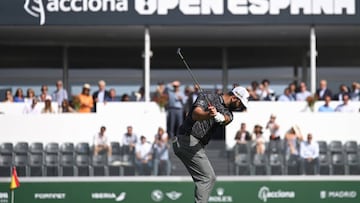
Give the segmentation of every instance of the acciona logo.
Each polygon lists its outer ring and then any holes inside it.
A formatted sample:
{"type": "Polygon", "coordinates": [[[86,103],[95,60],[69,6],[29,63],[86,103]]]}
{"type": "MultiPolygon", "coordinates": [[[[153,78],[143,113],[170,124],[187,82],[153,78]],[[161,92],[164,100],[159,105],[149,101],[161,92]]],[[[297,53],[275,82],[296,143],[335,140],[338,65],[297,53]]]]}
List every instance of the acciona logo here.
{"type": "Polygon", "coordinates": [[[264,186],[260,188],[258,192],[258,198],[262,201],[266,203],[268,200],[269,199],[294,199],[295,197],[295,192],[293,191],[284,191],[280,190],[274,191],[270,191],[270,189],[266,186],[264,186]]]}
{"type": "Polygon", "coordinates": [[[44,25],[46,20],[46,13],[51,12],[65,12],[63,13],[70,12],[123,12],[128,11],[128,0],[25,0],[24,8],[27,13],[34,17],[39,18],[40,21],[40,25],[44,25]]]}

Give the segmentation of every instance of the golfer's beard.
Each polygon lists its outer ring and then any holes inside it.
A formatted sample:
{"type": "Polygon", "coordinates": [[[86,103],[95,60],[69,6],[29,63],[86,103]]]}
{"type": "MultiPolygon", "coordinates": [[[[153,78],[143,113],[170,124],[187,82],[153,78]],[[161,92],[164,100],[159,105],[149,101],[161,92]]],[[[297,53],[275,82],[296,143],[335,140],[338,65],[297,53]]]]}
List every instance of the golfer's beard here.
{"type": "Polygon", "coordinates": [[[236,103],[230,103],[229,107],[229,111],[230,110],[232,111],[237,109],[240,108],[236,106],[236,103]]]}

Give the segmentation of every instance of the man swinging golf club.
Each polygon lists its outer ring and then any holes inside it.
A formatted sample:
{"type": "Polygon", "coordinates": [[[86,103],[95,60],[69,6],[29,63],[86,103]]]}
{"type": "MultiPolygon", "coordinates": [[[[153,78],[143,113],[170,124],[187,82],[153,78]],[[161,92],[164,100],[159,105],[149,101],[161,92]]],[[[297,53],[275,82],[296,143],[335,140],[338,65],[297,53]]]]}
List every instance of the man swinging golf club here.
{"type": "Polygon", "coordinates": [[[233,119],[232,111],[238,109],[246,110],[249,94],[245,88],[239,86],[227,93],[222,95],[216,94],[206,94],[203,92],[198,97],[194,103],[190,111],[179,128],[178,136],[173,139],[173,148],[174,152],[184,164],[192,177],[195,184],[195,203],[207,203],[210,195],[216,179],[214,171],[208,158],[205,153],[204,147],[207,145],[213,134],[217,132],[217,129],[230,123],[233,119]]]}

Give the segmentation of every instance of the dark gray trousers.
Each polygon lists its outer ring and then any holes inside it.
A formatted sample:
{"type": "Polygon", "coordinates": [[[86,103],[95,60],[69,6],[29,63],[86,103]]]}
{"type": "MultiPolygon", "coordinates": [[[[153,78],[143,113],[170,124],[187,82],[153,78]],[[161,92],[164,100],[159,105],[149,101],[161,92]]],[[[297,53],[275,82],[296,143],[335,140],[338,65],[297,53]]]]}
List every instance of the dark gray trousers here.
{"type": "Polygon", "coordinates": [[[184,135],[180,135],[173,141],[173,148],[174,152],[183,163],[192,177],[195,184],[195,203],[207,203],[210,195],[215,183],[216,177],[214,171],[210,162],[208,158],[205,153],[204,147],[200,141],[191,135],[188,136],[184,135]]]}

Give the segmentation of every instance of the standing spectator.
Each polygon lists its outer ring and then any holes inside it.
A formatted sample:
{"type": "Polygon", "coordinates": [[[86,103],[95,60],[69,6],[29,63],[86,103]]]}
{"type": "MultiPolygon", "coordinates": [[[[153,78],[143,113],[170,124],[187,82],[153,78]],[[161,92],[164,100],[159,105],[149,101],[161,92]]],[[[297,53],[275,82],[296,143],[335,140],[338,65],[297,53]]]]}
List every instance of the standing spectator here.
{"type": "Polygon", "coordinates": [[[259,86],[259,88],[256,93],[259,97],[260,100],[265,101],[274,101],[275,99],[275,92],[270,87],[270,81],[268,79],[264,79],[259,86]]]}
{"type": "Polygon", "coordinates": [[[140,138],[140,142],[137,146],[136,144],[135,153],[135,163],[139,175],[149,175],[151,174],[152,162],[152,146],[148,141],[147,143],[146,137],[142,135],[140,138]]]}
{"type": "Polygon", "coordinates": [[[311,96],[311,92],[307,90],[307,87],[305,82],[301,82],[299,86],[299,91],[300,92],[296,93],[296,101],[306,101],[306,98],[310,96],[311,96]]]}
{"type": "Polygon", "coordinates": [[[252,138],[249,132],[250,131],[247,131],[246,127],[246,123],[241,123],[240,128],[236,133],[235,136],[236,143],[246,143],[247,141],[251,141],[252,138]]]}
{"type": "Polygon", "coordinates": [[[100,80],[99,82],[98,80],[98,90],[94,92],[92,96],[93,98],[94,106],[93,104],[94,110],[95,113],[96,111],[96,103],[100,103],[105,101],[108,96],[109,98],[109,93],[106,89],[106,84],[104,80],[100,80]]]}
{"type": "Polygon", "coordinates": [[[38,109],[40,108],[37,108],[38,102],[36,98],[33,98],[32,102],[30,103],[26,102],[25,105],[23,112],[25,114],[30,114],[37,115],[41,113],[42,112],[38,109]]]}
{"type": "Polygon", "coordinates": [[[330,95],[325,95],[324,102],[325,102],[324,105],[320,106],[318,110],[320,112],[333,112],[335,111],[334,108],[333,109],[330,105],[331,99],[330,95]]]}
{"type": "Polygon", "coordinates": [[[325,99],[325,95],[329,95],[332,99],[332,93],[330,89],[328,89],[327,85],[327,81],[323,79],[323,80],[320,81],[319,86],[320,86],[316,91],[316,99],[319,100],[323,100],[325,99]]]}
{"type": "Polygon", "coordinates": [[[350,113],[357,112],[356,108],[351,104],[349,100],[350,100],[349,94],[344,94],[343,97],[343,102],[336,107],[335,110],[337,112],[345,112],[350,113]]]}
{"type": "Polygon", "coordinates": [[[168,134],[170,138],[171,138],[177,135],[177,130],[183,120],[183,101],[184,95],[180,90],[180,82],[176,80],[172,82],[173,90],[168,92],[169,97],[168,106],[167,122],[168,128],[168,134]]]}
{"type": "Polygon", "coordinates": [[[31,88],[29,88],[28,87],[27,92],[25,99],[25,102],[30,103],[34,102],[33,101],[33,99],[34,99],[38,100],[37,99],[35,95],[35,91],[31,88]]]}
{"type": "Polygon", "coordinates": [[[345,84],[341,84],[339,87],[339,91],[336,95],[335,93],[333,100],[342,101],[343,101],[343,98],[344,94],[349,94],[349,90],[347,86],[345,84]]]}
{"type": "Polygon", "coordinates": [[[266,147],[265,146],[265,140],[263,136],[262,126],[257,124],[257,125],[254,126],[253,134],[252,135],[253,145],[255,148],[256,154],[264,154],[265,152],[266,147]]]}
{"type": "Polygon", "coordinates": [[[286,154],[287,160],[298,160],[299,158],[299,148],[298,146],[299,144],[303,139],[302,135],[298,126],[296,124],[289,129],[285,135],[285,140],[286,154]]]}
{"type": "Polygon", "coordinates": [[[113,88],[112,87],[109,91],[109,93],[108,97],[105,98],[105,101],[108,102],[114,102],[119,101],[117,97],[116,96],[116,90],[113,88]]]}
{"type": "Polygon", "coordinates": [[[61,106],[59,108],[58,112],[61,113],[72,113],[76,111],[71,107],[71,106],[68,100],[66,99],[65,98],[62,102],[61,106]]]}
{"type": "Polygon", "coordinates": [[[360,84],[356,82],[353,82],[351,88],[350,97],[352,101],[360,101],[360,84]]]}
{"type": "Polygon", "coordinates": [[[45,100],[44,105],[45,105],[43,109],[41,111],[42,114],[50,114],[55,113],[55,111],[52,106],[51,98],[49,97],[45,100]]]}
{"type": "Polygon", "coordinates": [[[301,142],[300,147],[301,168],[303,174],[306,174],[307,168],[311,167],[314,172],[315,175],[319,174],[319,158],[318,160],[319,154],[319,145],[317,142],[313,142],[313,137],[311,133],[310,132],[307,136],[307,141],[305,141],[301,142]]]}
{"type": "Polygon", "coordinates": [[[22,88],[17,88],[15,94],[13,98],[14,98],[14,102],[24,102],[25,100],[25,99],[22,88]]]}
{"type": "Polygon", "coordinates": [[[128,147],[129,151],[128,149],[129,152],[134,152],[134,149],[137,143],[137,139],[138,139],[136,134],[133,131],[133,127],[131,126],[127,126],[127,132],[123,135],[122,140],[122,145],[126,147],[128,147]]]}
{"type": "Polygon", "coordinates": [[[99,153],[106,152],[109,157],[111,156],[112,152],[111,146],[107,136],[105,134],[106,128],[105,126],[101,126],[100,130],[101,131],[94,135],[93,139],[94,155],[98,155],[99,153]]]}
{"type": "Polygon", "coordinates": [[[5,95],[5,100],[4,98],[3,102],[8,103],[13,103],[14,101],[11,90],[6,90],[5,95]]]}
{"type": "Polygon", "coordinates": [[[286,102],[295,101],[295,100],[292,94],[291,93],[290,88],[288,87],[284,89],[284,93],[283,94],[279,96],[278,101],[282,102],[286,102]]]}
{"type": "Polygon", "coordinates": [[[52,99],[58,103],[58,106],[61,106],[62,102],[65,98],[67,100],[69,99],[68,96],[67,90],[63,88],[63,82],[60,80],[59,79],[56,83],[56,89],[53,93],[52,95],[52,99]]]}
{"type": "Polygon", "coordinates": [[[164,111],[166,106],[168,103],[168,96],[166,92],[166,88],[164,82],[158,82],[158,84],[156,88],[156,90],[153,96],[152,101],[156,102],[159,106],[162,111],[164,111]]]}
{"type": "Polygon", "coordinates": [[[94,103],[93,100],[93,98],[90,94],[90,85],[86,83],[86,84],[83,85],[83,88],[81,94],[78,95],[79,100],[80,104],[80,108],[79,108],[78,112],[83,113],[90,113],[94,103]]]}
{"type": "Polygon", "coordinates": [[[44,102],[45,102],[46,99],[51,98],[52,98],[51,95],[48,94],[48,86],[46,85],[42,85],[41,88],[41,93],[39,97],[38,98],[39,101],[44,102]]]}
{"type": "Polygon", "coordinates": [[[154,153],[153,162],[153,173],[155,176],[160,174],[161,169],[164,174],[168,176],[171,172],[171,164],[169,156],[169,149],[168,136],[164,129],[160,127],[159,126],[157,134],[155,136],[153,147],[153,155],[154,153]]]}
{"type": "Polygon", "coordinates": [[[276,121],[276,115],[272,114],[271,113],[270,118],[266,125],[266,129],[268,129],[270,133],[269,139],[272,140],[280,140],[280,136],[279,131],[280,126],[276,121]]]}
{"type": "Polygon", "coordinates": [[[199,91],[200,89],[198,84],[194,84],[193,89],[193,90],[186,101],[185,106],[184,104],[184,109],[186,113],[185,115],[187,115],[190,111],[192,107],[193,104],[196,100],[199,95],[199,91]]]}

